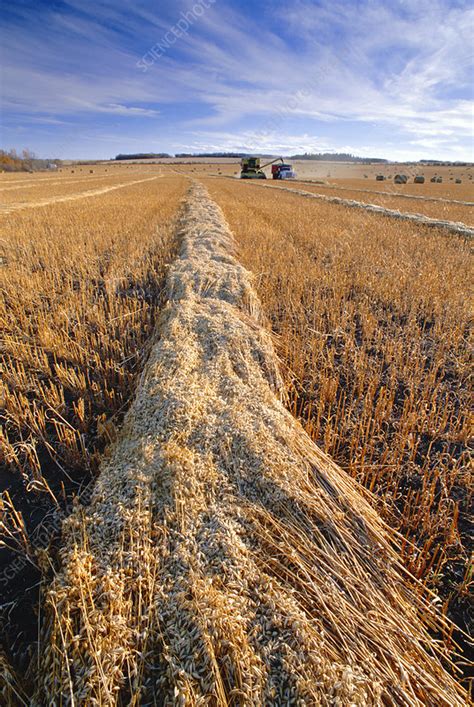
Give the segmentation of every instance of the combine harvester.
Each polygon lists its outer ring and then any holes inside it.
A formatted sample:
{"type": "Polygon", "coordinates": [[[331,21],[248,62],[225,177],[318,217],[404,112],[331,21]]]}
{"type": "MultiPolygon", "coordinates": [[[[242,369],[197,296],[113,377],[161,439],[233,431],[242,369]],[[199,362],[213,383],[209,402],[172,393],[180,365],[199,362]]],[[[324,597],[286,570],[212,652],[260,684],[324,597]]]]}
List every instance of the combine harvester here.
{"type": "Polygon", "coordinates": [[[281,180],[286,179],[296,179],[296,173],[292,170],[292,165],[285,163],[282,157],[279,157],[261,166],[259,157],[246,157],[241,159],[241,168],[240,179],[267,179],[266,175],[263,170],[272,164],[272,178],[281,180]]]}

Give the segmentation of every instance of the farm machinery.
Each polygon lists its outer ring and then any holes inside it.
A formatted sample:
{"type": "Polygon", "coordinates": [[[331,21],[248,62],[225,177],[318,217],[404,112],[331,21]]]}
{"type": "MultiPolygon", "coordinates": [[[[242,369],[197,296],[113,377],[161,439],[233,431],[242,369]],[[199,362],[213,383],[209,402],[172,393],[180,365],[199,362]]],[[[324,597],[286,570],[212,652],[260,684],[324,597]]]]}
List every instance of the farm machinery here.
{"type": "Polygon", "coordinates": [[[267,179],[265,172],[263,171],[265,167],[272,166],[272,179],[292,179],[297,177],[290,164],[284,162],[282,156],[262,165],[259,157],[245,157],[241,159],[241,168],[240,179],[267,179]]]}

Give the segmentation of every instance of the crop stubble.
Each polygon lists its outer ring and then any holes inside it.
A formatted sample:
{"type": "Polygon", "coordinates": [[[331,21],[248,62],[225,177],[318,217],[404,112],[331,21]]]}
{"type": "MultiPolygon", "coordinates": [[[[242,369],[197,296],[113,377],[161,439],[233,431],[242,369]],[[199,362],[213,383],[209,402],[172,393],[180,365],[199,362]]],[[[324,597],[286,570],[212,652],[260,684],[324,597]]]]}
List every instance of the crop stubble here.
{"type": "MultiPolygon", "coordinates": [[[[306,182],[294,182],[286,181],[285,186],[331,197],[336,196],[361,202],[383,206],[389,209],[398,210],[403,213],[420,214],[437,219],[464,223],[469,226],[474,226],[474,205],[451,203],[444,201],[433,201],[409,198],[399,195],[393,195],[388,191],[384,194],[365,191],[325,187],[324,185],[316,185],[306,182]]],[[[474,187],[471,187],[471,200],[474,199],[474,187]]],[[[275,186],[270,180],[271,185],[275,186]]]]}
{"type": "Polygon", "coordinates": [[[468,515],[473,496],[469,446],[472,429],[470,414],[470,283],[472,279],[472,257],[469,244],[454,235],[318,202],[309,203],[296,195],[213,180],[207,185],[222,208],[238,240],[242,262],[255,273],[260,300],[276,335],[277,350],[284,364],[292,408],[314,440],[352,475],[377,494],[382,514],[407,540],[402,549],[409,570],[442,593],[446,609],[462,628],[469,629],[469,593],[472,569],[468,515]]]}
{"type": "Polygon", "coordinates": [[[406,704],[463,704],[463,694],[426,647],[436,651],[419,618],[435,621],[434,614],[403,579],[390,534],[348,476],[317,448],[278,399],[285,394],[270,336],[262,326],[260,307],[247,273],[234,258],[232,239],[220,212],[199,186],[194,188],[182,217],[180,254],[168,273],[168,297],[136,397],[128,413],[117,444],[103,466],[89,507],[72,514],[65,528],[61,570],[48,593],[46,608],[49,626],[38,672],[38,702],[60,695],[65,705],[75,697],[100,704],[148,704],[157,699],[165,704],[377,704],[384,699],[406,704]]]}
{"type": "Polygon", "coordinates": [[[35,639],[36,623],[33,613],[44,550],[57,539],[62,515],[68,510],[71,501],[96,474],[101,453],[116,433],[146,355],[149,337],[162,303],[164,274],[174,251],[174,215],[185,190],[185,179],[174,177],[137,184],[91,198],[21,211],[2,221],[0,234],[2,297],[0,316],[2,328],[2,386],[0,391],[3,412],[2,463],[1,475],[3,539],[1,584],[5,609],[4,637],[17,662],[24,660],[25,646],[35,639]]]}
{"type": "MultiPolygon", "coordinates": [[[[210,183],[238,238],[244,263],[253,269],[265,312],[279,336],[275,341],[284,366],[290,409],[302,419],[310,435],[383,500],[382,510],[420,549],[404,546],[405,560],[414,574],[438,586],[442,572],[459,570],[450,604],[461,601],[467,585],[462,577],[466,556],[457,508],[463,512],[467,498],[467,471],[463,465],[468,424],[459,413],[465,407],[465,359],[458,355],[465,345],[465,302],[453,292],[466,274],[466,251],[443,245],[443,237],[431,233],[431,259],[421,244],[407,244],[416,230],[410,224],[395,223],[320,204],[316,221],[314,206],[295,207],[296,196],[244,193],[245,185],[210,183]],[[425,429],[436,423],[426,458],[425,429]],[[436,357],[436,367],[422,365],[423,353],[436,357]],[[449,372],[447,382],[437,380],[443,367],[449,372]],[[454,295],[443,311],[443,296],[454,295]],[[460,317],[458,327],[453,327],[453,315],[460,317]],[[434,263],[441,263],[441,272],[435,273],[434,263]],[[426,297],[427,287],[437,296],[426,297]]],[[[61,496],[57,483],[60,466],[72,471],[74,480],[95,473],[104,444],[115,440],[117,424],[133,388],[163,294],[155,284],[162,281],[165,262],[171,252],[172,217],[185,181],[174,176],[87,200],[89,232],[85,229],[84,202],[45,207],[12,216],[3,230],[8,285],[4,316],[9,326],[4,351],[13,374],[2,394],[7,396],[10,437],[7,459],[29,487],[32,508],[51,508],[51,498],[61,496]],[[159,211],[160,232],[152,230],[159,211]]],[[[53,629],[53,643],[66,625],[69,644],[57,646],[74,660],[86,658],[95,676],[87,690],[105,690],[130,678],[124,695],[133,693],[146,671],[153,616],[143,614],[143,601],[162,606],[163,596],[156,597],[155,502],[166,507],[173,498],[182,527],[193,528],[209,499],[199,485],[187,487],[193,464],[211,474],[207,483],[213,500],[219,478],[225,492],[227,481],[203,461],[194,462],[181,439],[166,449],[171,468],[150,498],[149,481],[141,473],[127,477],[133,499],[128,512],[106,487],[116,472],[109,466],[96,494],[96,502],[120,521],[120,547],[99,558],[101,527],[94,504],[85,520],[77,510],[68,525],[69,539],[79,543],[71,556],[71,543],[62,551],[66,572],[50,596],[50,606],[59,612],[53,629]],[[81,632],[92,629],[102,634],[104,621],[96,614],[103,589],[112,594],[105,613],[115,621],[109,644],[102,646],[111,663],[103,664],[81,632]],[[109,557],[118,573],[108,578],[92,576],[91,557],[103,568],[109,557]],[[142,636],[136,645],[144,647],[145,660],[127,652],[138,630],[142,636]],[[94,598],[85,613],[77,610],[76,600],[91,591],[94,598]],[[95,548],[80,540],[90,519],[95,548]],[[83,622],[77,639],[68,633],[83,622]],[[195,492],[207,500],[194,506],[195,492]]],[[[349,634],[362,631],[355,627],[324,578],[303,579],[311,565],[302,548],[308,546],[313,558],[329,551],[331,562],[337,562],[325,539],[325,531],[315,530],[315,545],[298,524],[302,521],[288,510],[302,503],[306,510],[328,517],[335,515],[343,525],[333,531],[347,534],[329,493],[328,508],[316,510],[318,490],[299,487],[295,477],[286,482],[279,503],[258,477],[267,468],[257,465],[252,473],[250,505],[244,503],[244,526],[251,519],[255,554],[246,559],[233,530],[231,544],[224,538],[229,529],[223,517],[221,538],[231,558],[230,575],[241,583],[231,608],[224,589],[200,576],[201,559],[183,589],[195,596],[189,605],[185,601],[187,621],[205,606],[204,623],[197,621],[205,645],[199,677],[186,661],[187,644],[173,648],[183,658],[188,677],[179,677],[169,663],[144,690],[154,689],[159,681],[182,699],[208,691],[226,698],[229,684],[237,685],[235,694],[268,695],[283,700],[302,689],[310,695],[308,682],[277,684],[273,676],[263,688],[260,651],[233,614],[237,605],[245,615],[251,593],[274,609],[273,585],[249,589],[246,577],[264,571],[291,584],[303,581],[303,590],[317,603],[322,600],[314,586],[324,586],[339,607],[330,621],[339,636],[344,624],[349,634]],[[215,663],[229,660],[222,673],[215,663]],[[260,513],[254,500],[265,499],[260,513]],[[219,644],[229,644],[230,658],[219,644]]],[[[369,661],[366,675],[341,672],[323,654],[319,665],[325,690],[333,689],[337,675],[340,694],[374,699],[378,689],[373,680],[379,668],[369,661]]],[[[244,415],[247,403],[233,417],[240,441],[218,451],[234,471],[253,422],[244,415]]],[[[375,538],[380,531],[377,519],[327,458],[316,453],[313,462],[335,474],[345,493],[364,510],[375,538]]],[[[422,605],[402,582],[391,598],[409,622],[422,605]]],[[[200,280],[199,263],[191,259],[188,286],[214,299],[213,277],[200,280]]],[[[197,398],[210,396],[196,418],[222,404],[204,384],[184,391],[182,402],[188,405],[191,391],[197,398]]],[[[67,690],[66,663],[45,671],[43,688],[67,690]]],[[[204,554],[212,563],[223,558],[205,546],[214,532],[220,537],[220,522],[203,529],[204,554]]],[[[173,344],[183,357],[193,356],[192,336],[188,345],[183,331],[174,332],[173,344]]],[[[232,335],[222,337],[209,323],[206,357],[217,335],[215,351],[232,335]]],[[[362,656],[364,643],[350,635],[345,642],[348,654],[362,656]]],[[[421,689],[417,675],[409,687],[417,699],[424,689],[437,690],[430,677],[421,689]]],[[[201,421],[208,439],[219,439],[218,422],[201,421]]],[[[200,546],[175,545],[189,563],[200,546]]],[[[387,690],[401,678],[390,670],[381,680],[387,690]]],[[[207,206],[200,212],[204,222],[211,216],[211,229],[220,221],[207,206]]],[[[401,645],[391,631],[387,651],[395,656],[401,645]]],[[[278,453],[274,473],[284,479],[283,450],[278,453]]],[[[411,653],[414,643],[405,658],[424,665],[424,653],[411,653]]],[[[169,586],[171,604],[179,600],[180,584],[169,586]]],[[[174,664],[173,652],[159,650],[159,660],[174,664]]],[[[306,647],[315,640],[301,628],[306,647]]],[[[153,464],[154,455],[144,448],[144,460],[153,464]]],[[[169,614],[170,637],[178,624],[169,614]]],[[[194,641],[196,631],[182,627],[194,641]]],[[[284,611],[294,612],[285,599],[284,611]]],[[[229,263],[228,253],[217,254],[229,263]]]]}

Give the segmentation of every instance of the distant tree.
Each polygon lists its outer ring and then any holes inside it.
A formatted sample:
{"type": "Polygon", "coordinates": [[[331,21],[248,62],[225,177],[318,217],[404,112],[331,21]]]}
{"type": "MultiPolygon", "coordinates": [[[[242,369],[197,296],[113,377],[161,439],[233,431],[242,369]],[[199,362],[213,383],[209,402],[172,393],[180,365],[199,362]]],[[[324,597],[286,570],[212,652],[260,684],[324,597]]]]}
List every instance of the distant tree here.
{"type": "Polygon", "coordinates": [[[144,159],[157,159],[168,158],[171,156],[167,153],[139,153],[125,154],[119,153],[121,154],[116,155],[115,160],[121,160],[144,159]]]}
{"type": "Polygon", "coordinates": [[[38,159],[32,151],[26,148],[21,151],[21,155],[19,155],[15,149],[11,149],[8,151],[0,150],[0,171],[27,171],[45,169],[51,160],[38,159]]]}
{"type": "Polygon", "coordinates": [[[4,171],[19,171],[22,167],[21,160],[18,159],[16,151],[13,149],[7,152],[8,151],[0,150],[0,168],[4,171]]]}

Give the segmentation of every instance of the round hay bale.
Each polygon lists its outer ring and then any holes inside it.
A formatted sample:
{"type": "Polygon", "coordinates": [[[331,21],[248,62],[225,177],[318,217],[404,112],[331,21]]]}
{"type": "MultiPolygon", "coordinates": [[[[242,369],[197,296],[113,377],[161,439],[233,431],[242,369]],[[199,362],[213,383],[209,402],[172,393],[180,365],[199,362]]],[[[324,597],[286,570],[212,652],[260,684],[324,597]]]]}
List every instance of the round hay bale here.
{"type": "Polygon", "coordinates": [[[416,177],[415,175],[414,182],[416,184],[424,184],[425,182],[425,177],[421,175],[417,175],[416,177]]]}

